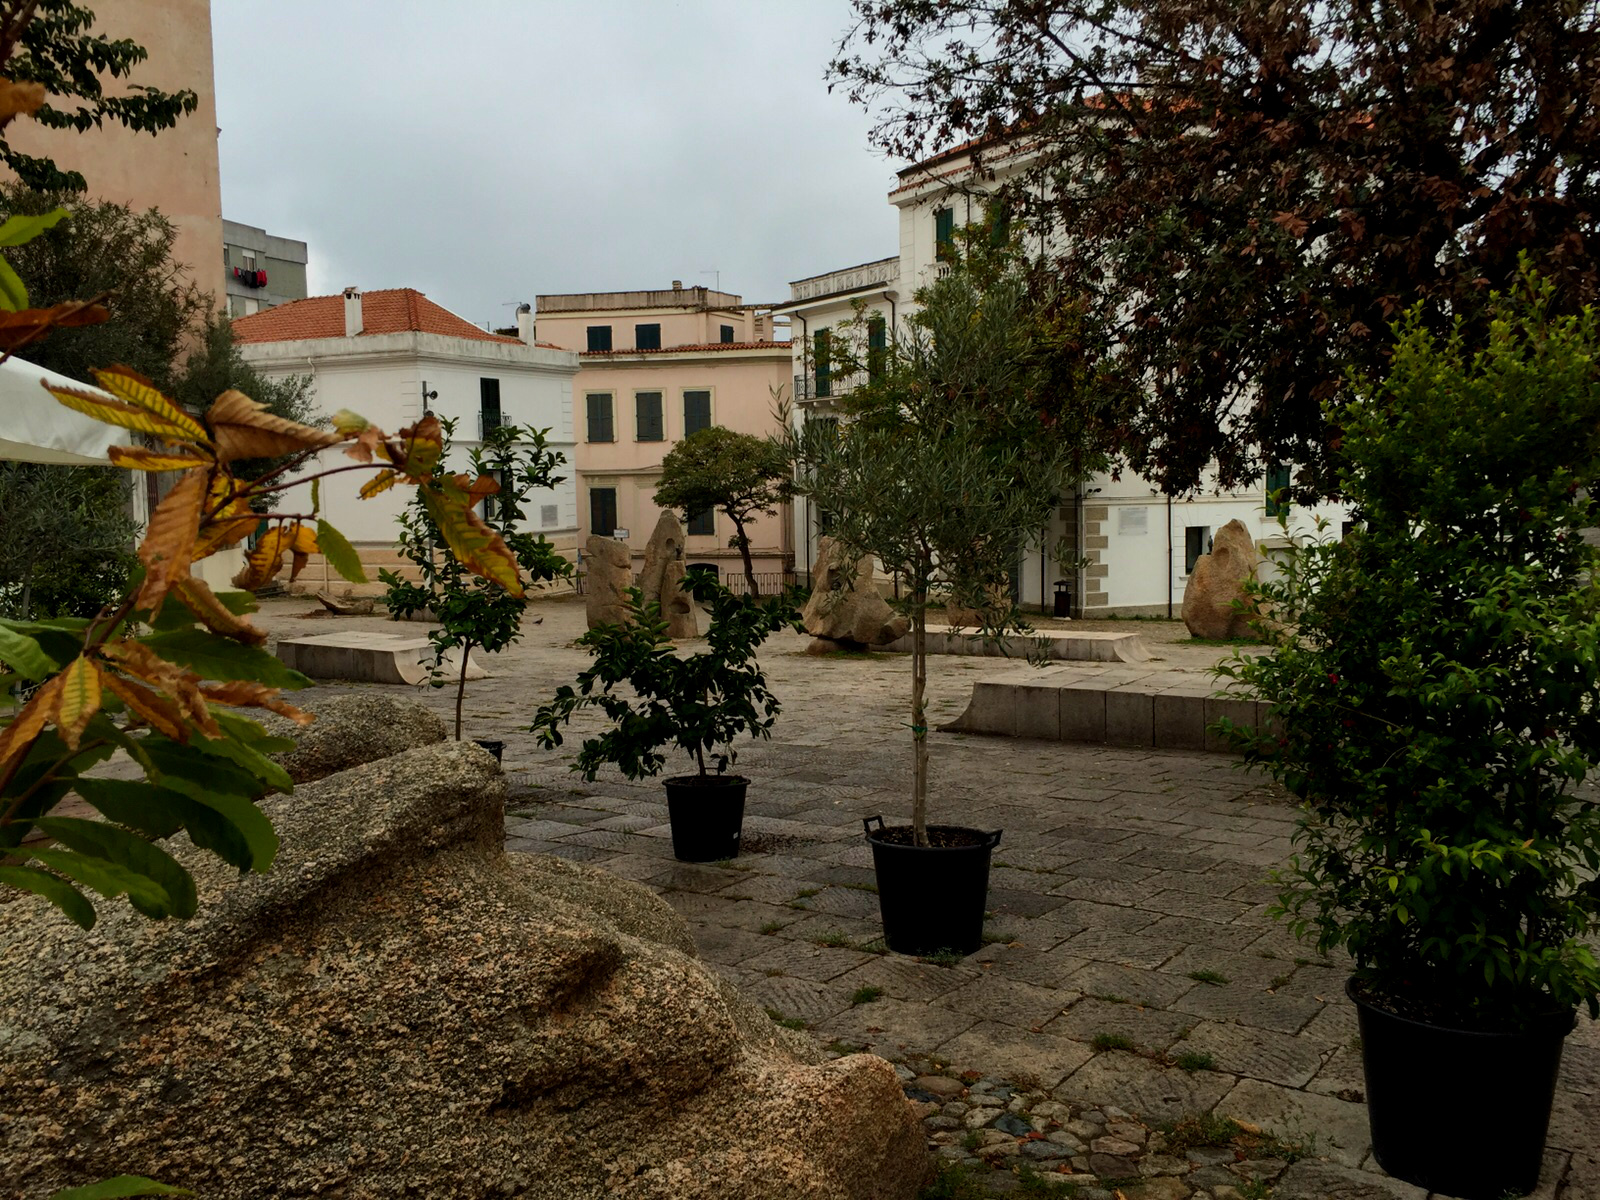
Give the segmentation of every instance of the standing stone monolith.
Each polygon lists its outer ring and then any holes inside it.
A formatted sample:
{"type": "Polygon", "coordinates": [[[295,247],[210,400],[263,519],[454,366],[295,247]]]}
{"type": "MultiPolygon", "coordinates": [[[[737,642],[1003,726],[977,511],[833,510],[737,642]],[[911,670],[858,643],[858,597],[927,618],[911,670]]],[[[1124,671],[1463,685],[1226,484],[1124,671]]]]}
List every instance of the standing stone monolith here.
{"type": "Polygon", "coordinates": [[[1211,551],[1198,559],[1186,585],[1182,606],[1182,618],[1192,637],[1213,639],[1250,638],[1256,636],[1249,623],[1254,615],[1254,608],[1235,608],[1235,602],[1246,599],[1242,584],[1254,578],[1260,558],[1251,535],[1243,523],[1236,519],[1230,521],[1215,533],[1211,551]]]}
{"type": "Polygon", "coordinates": [[[873,581],[871,558],[865,557],[852,564],[834,539],[824,537],[820,540],[812,594],[802,613],[802,626],[817,639],[810,648],[818,652],[839,648],[852,649],[891,643],[908,631],[909,623],[905,617],[896,615],[878,591],[873,581]]]}
{"type": "Polygon", "coordinates": [[[613,538],[591,535],[585,544],[585,596],[587,627],[592,629],[602,624],[626,624],[630,619],[627,603],[626,589],[632,586],[631,551],[626,543],[613,538]]]}
{"type": "Polygon", "coordinates": [[[662,617],[668,624],[667,634],[672,640],[698,637],[698,627],[692,596],[682,588],[685,566],[683,553],[685,534],[682,523],[673,511],[662,512],[646,547],[639,584],[644,602],[659,602],[662,617]]]}

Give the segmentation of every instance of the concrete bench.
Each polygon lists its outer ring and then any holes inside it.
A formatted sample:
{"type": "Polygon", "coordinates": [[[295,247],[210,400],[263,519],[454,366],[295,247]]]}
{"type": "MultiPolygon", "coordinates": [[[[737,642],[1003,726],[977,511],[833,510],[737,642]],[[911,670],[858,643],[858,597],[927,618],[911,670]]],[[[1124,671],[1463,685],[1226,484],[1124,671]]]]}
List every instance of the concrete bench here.
{"type": "Polygon", "coordinates": [[[1120,746],[1231,752],[1230,744],[1207,729],[1222,716],[1240,725],[1258,728],[1267,708],[1256,701],[1216,696],[1216,685],[1170,672],[1127,673],[1131,677],[1119,678],[1114,673],[1075,678],[1069,668],[1030,669],[975,683],[966,711],[939,730],[1120,746]]]}
{"type": "MultiPolygon", "coordinates": [[[[946,625],[929,624],[926,631],[927,652],[931,654],[983,656],[1113,663],[1139,663],[1151,658],[1138,632],[1116,632],[1037,630],[1030,634],[1013,634],[987,639],[975,631],[946,625]]],[[[909,633],[882,648],[894,652],[911,653],[912,637],[909,633]]]]}
{"type": "MultiPolygon", "coordinates": [[[[349,631],[282,640],[276,646],[276,656],[288,666],[312,678],[378,683],[415,685],[428,682],[433,650],[427,637],[412,633],[400,634],[349,631]]],[[[445,675],[450,679],[459,678],[460,652],[450,652],[445,658],[445,675]]],[[[468,663],[466,678],[471,679],[485,678],[488,674],[473,657],[468,663]]]]}

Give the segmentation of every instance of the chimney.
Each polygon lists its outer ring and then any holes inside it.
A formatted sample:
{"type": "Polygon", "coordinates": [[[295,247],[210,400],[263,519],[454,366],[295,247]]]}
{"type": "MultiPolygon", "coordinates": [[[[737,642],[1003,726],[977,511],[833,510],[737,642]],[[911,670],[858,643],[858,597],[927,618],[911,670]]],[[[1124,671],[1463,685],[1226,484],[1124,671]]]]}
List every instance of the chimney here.
{"type": "Polygon", "coordinates": [[[345,336],[354,337],[362,333],[364,326],[361,293],[357,287],[351,286],[343,290],[345,325],[345,336]]]}
{"type": "Polygon", "coordinates": [[[523,303],[516,309],[518,337],[524,344],[533,345],[535,338],[535,324],[531,305],[523,303]]]}
{"type": "Polygon", "coordinates": [[[672,290],[676,292],[683,290],[683,284],[681,280],[675,279],[672,282],[672,290]]]}

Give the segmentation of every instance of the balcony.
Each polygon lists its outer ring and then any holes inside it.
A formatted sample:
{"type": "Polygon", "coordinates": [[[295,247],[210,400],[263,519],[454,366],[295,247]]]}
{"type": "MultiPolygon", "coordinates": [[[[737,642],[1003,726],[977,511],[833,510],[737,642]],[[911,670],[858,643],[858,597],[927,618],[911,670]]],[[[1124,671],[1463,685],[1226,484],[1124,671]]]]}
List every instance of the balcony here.
{"type": "Polygon", "coordinates": [[[493,430],[512,423],[505,419],[501,412],[497,410],[480,411],[479,418],[479,440],[485,440],[493,430]]]}
{"type": "Polygon", "coordinates": [[[874,375],[864,369],[846,374],[827,372],[811,372],[795,375],[793,379],[794,397],[798,400],[807,401],[838,397],[848,394],[868,382],[874,375]]]}

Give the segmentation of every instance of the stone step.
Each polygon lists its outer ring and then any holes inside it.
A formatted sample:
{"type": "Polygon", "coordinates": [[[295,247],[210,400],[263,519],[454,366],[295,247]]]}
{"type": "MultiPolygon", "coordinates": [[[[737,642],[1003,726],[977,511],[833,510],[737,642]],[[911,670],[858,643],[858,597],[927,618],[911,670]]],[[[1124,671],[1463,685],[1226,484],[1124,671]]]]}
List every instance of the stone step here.
{"type": "MultiPolygon", "coordinates": [[[[1148,661],[1151,656],[1138,632],[1110,632],[1055,630],[1036,630],[1028,634],[1010,634],[999,637],[985,637],[974,630],[930,623],[926,630],[927,652],[931,654],[1003,657],[1037,660],[1138,663],[1148,661]]],[[[892,652],[911,653],[913,636],[909,633],[882,648],[892,652]]]]}
{"type": "MultiPolygon", "coordinates": [[[[313,678],[381,683],[418,685],[429,681],[433,651],[427,636],[355,631],[350,631],[279,640],[275,648],[276,656],[288,666],[313,678]]],[[[444,670],[448,678],[459,678],[459,650],[445,655],[444,670]]],[[[474,657],[468,659],[466,679],[482,679],[488,674],[474,657]]]]}
{"type": "Polygon", "coordinates": [[[1099,676],[1073,679],[1069,668],[1031,669],[975,683],[967,709],[952,722],[939,726],[939,730],[1131,747],[1232,752],[1229,743],[1208,728],[1223,716],[1242,726],[1259,729],[1269,706],[1256,701],[1218,695],[1215,686],[1178,675],[1151,672],[1145,678],[1120,681],[1099,676]]]}

